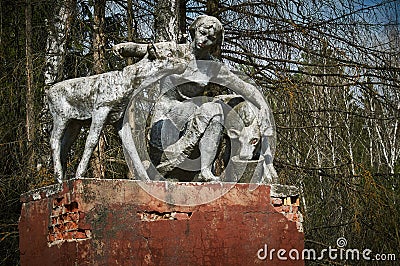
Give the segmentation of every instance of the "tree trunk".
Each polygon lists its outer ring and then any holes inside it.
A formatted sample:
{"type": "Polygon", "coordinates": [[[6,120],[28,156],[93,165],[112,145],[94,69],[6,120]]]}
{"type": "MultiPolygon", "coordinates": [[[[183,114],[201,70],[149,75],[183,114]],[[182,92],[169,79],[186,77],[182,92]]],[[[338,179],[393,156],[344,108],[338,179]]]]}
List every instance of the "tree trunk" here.
{"type": "MultiPolygon", "coordinates": [[[[133,13],[132,0],[127,0],[127,14],[128,40],[129,42],[133,42],[134,40],[134,36],[136,33],[136,21],[134,20],[133,13]]],[[[129,57],[127,60],[128,65],[130,65],[134,63],[134,61],[132,57],[129,57]]]]}
{"type": "Polygon", "coordinates": [[[158,0],[155,10],[154,29],[155,27],[155,42],[170,41],[174,41],[178,42],[183,37],[183,33],[181,32],[181,28],[179,27],[180,17],[181,12],[179,10],[182,5],[181,2],[186,2],[183,0],[158,0]]]}
{"type": "Polygon", "coordinates": [[[34,101],[35,95],[33,85],[33,73],[32,50],[32,5],[31,0],[27,0],[25,8],[26,36],[26,74],[27,78],[26,91],[26,131],[27,137],[28,159],[28,170],[30,175],[34,166],[35,158],[34,142],[35,138],[35,118],[34,101]]]}
{"type": "MultiPolygon", "coordinates": [[[[220,11],[219,7],[220,5],[220,1],[218,0],[207,0],[206,7],[206,14],[212,16],[216,17],[217,19],[221,20],[220,15],[220,11]]],[[[219,59],[221,59],[222,53],[221,47],[219,45],[215,51],[213,51],[213,56],[214,56],[219,59]]]]}
{"type": "MultiPolygon", "coordinates": [[[[137,34],[137,24],[134,18],[133,13],[133,9],[132,0],[127,0],[127,16],[128,36],[128,40],[129,42],[133,42],[137,34]]],[[[136,132],[136,111],[135,113],[136,107],[136,101],[135,99],[131,99],[131,109],[126,113],[129,115],[128,118],[132,133],[132,136],[137,136],[135,130],[136,132]]],[[[127,60],[127,65],[131,65],[135,63],[133,58],[129,57],[127,60]]],[[[133,174],[129,171],[128,172],[128,176],[129,180],[134,178],[133,174]]]]}
{"type": "MultiPolygon", "coordinates": [[[[94,62],[93,69],[96,75],[105,72],[105,35],[104,31],[105,21],[105,16],[106,0],[96,0],[94,3],[94,24],[93,45],[92,43],[93,49],[94,62]]],[[[93,172],[93,178],[105,178],[105,173],[106,169],[105,164],[105,140],[104,127],[102,135],[100,135],[99,142],[93,154],[94,157],[91,163],[91,167],[93,172]]]]}
{"type": "Polygon", "coordinates": [[[51,85],[63,79],[63,73],[64,61],[66,53],[66,49],[67,39],[71,28],[71,24],[74,10],[76,5],[76,0],[66,0],[60,7],[54,18],[54,22],[48,24],[49,32],[47,40],[46,57],[46,67],[44,75],[45,77],[45,85],[51,85]]]}
{"type": "Polygon", "coordinates": [[[96,0],[94,8],[94,23],[93,46],[93,50],[94,62],[93,69],[96,75],[105,72],[105,64],[103,63],[105,59],[105,35],[104,31],[105,21],[105,14],[106,0],[96,0]]]}
{"type": "Polygon", "coordinates": [[[179,1],[178,10],[178,27],[180,35],[178,41],[178,43],[186,43],[187,41],[187,39],[185,33],[187,32],[186,25],[186,5],[187,1],[185,0],[181,0],[179,1]]]}
{"type": "Polygon", "coordinates": [[[208,0],[206,4],[206,14],[212,16],[216,17],[216,18],[220,19],[220,15],[219,6],[220,5],[219,0],[208,0]]]}

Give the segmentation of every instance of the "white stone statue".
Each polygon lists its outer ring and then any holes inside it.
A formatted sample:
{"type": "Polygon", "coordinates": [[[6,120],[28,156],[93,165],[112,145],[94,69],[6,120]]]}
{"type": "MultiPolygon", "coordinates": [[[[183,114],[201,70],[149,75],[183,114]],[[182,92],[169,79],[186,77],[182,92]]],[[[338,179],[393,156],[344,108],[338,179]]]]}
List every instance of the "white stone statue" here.
{"type": "MultiPolygon", "coordinates": [[[[121,71],[114,71],[92,76],[78,78],[62,81],[50,87],[46,93],[49,109],[53,117],[53,127],[50,140],[53,157],[56,180],[61,183],[65,176],[67,154],[80,132],[81,126],[90,121],[90,128],[83,154],[76,173],[77,178],[82,177],[86,170],[92,153],[98,142],[100,134],[105,124],[115,124],[124,145],[129,151],[131,157],[140,162],[136,149],[132,140],[125,138],[124,128],[122,124],[122,119],[127,105],[135,93],[169,74],[183,72],[186,66],[187,58],[179,52],[175,42],[165,42],[142,46],[145,54],[144,58],[136,64],[126,67],[121,71]]],[[[136,166],[139,173],[148,179],[144,168],[141,163],[136,166]]]]}
{"type": "MultiPolygon", "coordinates": [[[[199,181],[219,181],[220,177],[213,174],[213,165],[224,128],[225,115],[224,110],[224,104],[217,96],[220,92],[218,88],[224,87],[241,96],[258,110],[252,127],[259,132],[261,141],[273,136],[274,129],[270,118],[271,112],[261,92],[253,85],[244,81],[215,59],[212,53],[222,45],[224,33],[222,25],[217,18],[209,16],[198,16],[189,29],[192,42],[187,44],[178,44],[178,51],[184,57],[191,59],[187,64],[186,70],[181,74],[173,74],[165,77],[161,83],[161,95],[154,107],[154,112],[151,117],[149,137],[150,158],[158,172],[165,176],[179,168],[185,168],[184,164],[198,147],[200,154],[200,168],[191,170],[200,170],[200,176],[195,178],[199,181]]],[[[115,53],[123,57],[140,57],[145,55],[145,47],[141,44],[129,42],[116,45],[113,49],[115,53]]],[[[262,179],[266,182],[270,182],[277,176],[272,161],[272,153],[267,140],[261,144],[264,158],[264,171],[262,179]]],[[[237,131],[239,137],[246,133],[237,131]]]]}

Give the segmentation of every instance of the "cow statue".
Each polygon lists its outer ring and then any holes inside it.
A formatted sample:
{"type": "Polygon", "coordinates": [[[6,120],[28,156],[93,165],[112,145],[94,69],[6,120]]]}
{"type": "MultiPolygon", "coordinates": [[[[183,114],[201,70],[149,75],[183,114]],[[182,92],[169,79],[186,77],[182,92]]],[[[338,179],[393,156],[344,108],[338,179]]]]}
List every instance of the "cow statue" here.
{"type": "Polygon", "coordinates": [[[126,141],[132,141],[123,137],[128,128],[123,126],[122,119],[126,108],[132,97],[142,89],[148,87],[163,77],[172,73],[181,73],[185,70],[187,60],[179,53],[175,42],[161,42],[156,44],[148,44],[146,56],[138,62],[125,68],[121,71],[114,71],[96,75],[66,80],[55,84],[46,91],[48,106],[53,118],[53,127],[50,140],[53,158],[56,180],[60,183],[65,179],[66,161],[69,150],[79,134],[82,126],[89,121],[90,129],[87,137],[83,154],[76,172],[76,178],[81,178],[86,170],[93,151],[98,142],[100,134],[105,124],[114,124],[124,144],[134,161],[138,172],[142,179],[149,180],[146,172],[138,156],[134,143],[124,143],[126,141]]]}

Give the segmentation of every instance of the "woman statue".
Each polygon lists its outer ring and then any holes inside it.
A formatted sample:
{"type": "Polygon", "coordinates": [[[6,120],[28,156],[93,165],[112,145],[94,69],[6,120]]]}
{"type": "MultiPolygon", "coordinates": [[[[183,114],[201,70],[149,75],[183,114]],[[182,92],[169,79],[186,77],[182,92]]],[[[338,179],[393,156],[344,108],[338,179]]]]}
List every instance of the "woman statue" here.
{"type": "MultiPolygon", "coordinates": [[[[269,108],[261,92],[254,86],[244,81],[234,74],[213,56],[214,52],[221,48],[224,36],[223,26],[217,18],[210,16],[203,15],[196,18],[189,29],[192,42],[185,44],[176,44],[180,56],[188,58],[188,66],[183,74],[168,76],[161,81],[161,95],[154,107],[154,112],[151,117],[149,138],[150,157],[158,172],[165,176],[176,168],[191,171],[200,170],[200,174],[195,180],[202,181],[219,181],[220,177],[213,175],[213,165],[223,130],[224,118],[224,104],[221,97],[221,88],[226,89],[222,94],[226,94],[227,88],[255,105],[259,110],[259,126],[265,137],[272,136],[273,130],[270,120],[270,113],[269,108]],[[199,161],[197,165],[190,159],[198,148],[199,154],[199,161]]],[[[114,52],[123,57],[144,57],[147,52],[147,45],[129,42],[119,44],[113,47],[114,52]]],[[[272,162],[271,150],[268,145],[264,151],[267,155],[264,170],[264,179],[271,180],[276,174],[272,162]]]]}

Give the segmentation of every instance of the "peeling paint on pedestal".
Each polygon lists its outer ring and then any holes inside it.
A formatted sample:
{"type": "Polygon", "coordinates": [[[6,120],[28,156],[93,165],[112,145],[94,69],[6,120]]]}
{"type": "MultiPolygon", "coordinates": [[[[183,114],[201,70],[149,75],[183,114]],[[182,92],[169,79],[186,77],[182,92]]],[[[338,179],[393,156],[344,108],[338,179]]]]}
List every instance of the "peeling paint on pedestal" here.
{"type": "MultiPolygon", "coordinates": [[[[21,265],[114,265],[118,264],[125,265],[268,265],[271,261],[262,261],[257,256],[257,251],[266,244],[272,248],[296,249],[300,251],[304,248],[304,237],[301,224],[302,220],[297,191],[288,189],[287,194],[273,194],[271,198],[271,187],[263,184],[253,191],[249,191],[249,184],[236,184],[226,194],[209,203],[195,206],[175,206],[153,197],[141,188],[140,181],[128,180],[110,180],[78,179],[64,182],[61,187],[52,186],[24,194],[21,198],[23,204],[19,226],[20,236],[21,265]]],[[[192,186],[211,191],[223,188],[224,184],[196,183],[192,186]]],[[[274,261],[272,265],[304,265],[303,261],[274,261]]],[[[164,191],[167,187],[164,182],[153,182],[147,185],[164,191]]]]}

